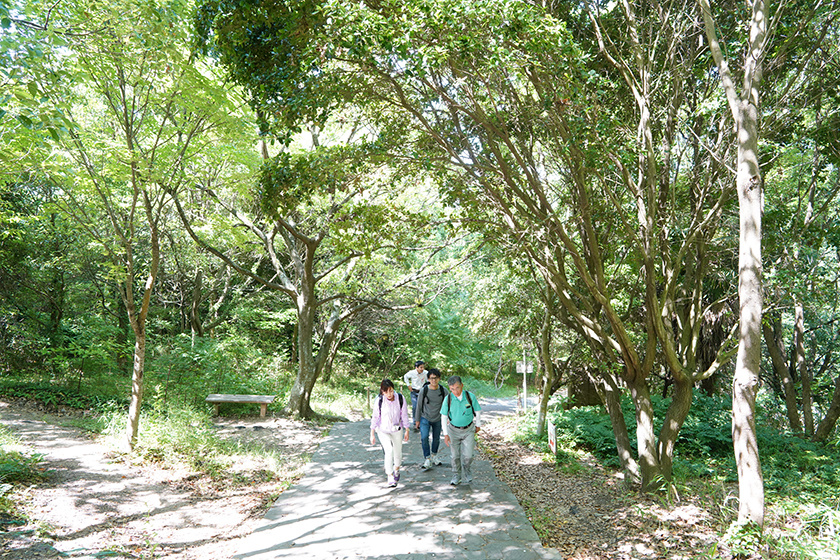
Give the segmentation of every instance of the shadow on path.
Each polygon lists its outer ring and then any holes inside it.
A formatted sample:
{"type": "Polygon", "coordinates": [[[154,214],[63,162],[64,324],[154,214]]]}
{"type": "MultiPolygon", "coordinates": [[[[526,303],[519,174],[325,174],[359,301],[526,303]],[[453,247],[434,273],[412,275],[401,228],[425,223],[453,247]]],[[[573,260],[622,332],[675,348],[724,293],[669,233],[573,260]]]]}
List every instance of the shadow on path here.
{"type": "MultiPolygon", "coordinates": [[[[266,515],[263,524],[241,540],[236,560],[301,559],[325,560],[346,559],[504,559],[529,560],[561,558],[555,550],[543,548],[535,531],[508,486],[497,479],[489,462],[481,460],[474,461],[472,485],[449,486],[451,475],[448,449],[441,443],[444,465],[425,471],[420,468],[422,457],[418,433],[411,432],[411,441],[404,445],[403,466],[400,484],[396,489],[386,487],[380,447],[369,445],[369,421],[336,424],[315,453],[302,480],[282,495],[266,515]]],[[[496,403],[487,401],[487,413],[497,410],[496,403]]]]}

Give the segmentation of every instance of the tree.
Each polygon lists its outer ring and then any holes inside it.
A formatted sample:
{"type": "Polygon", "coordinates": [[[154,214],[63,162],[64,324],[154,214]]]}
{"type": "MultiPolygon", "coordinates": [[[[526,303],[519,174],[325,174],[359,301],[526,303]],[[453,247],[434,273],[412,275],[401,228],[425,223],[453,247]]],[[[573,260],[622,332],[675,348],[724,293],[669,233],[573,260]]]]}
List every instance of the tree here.
{"type": "MultiPolygon", "coordinates": [[[[375,103],[389,122],[386,131],[404,136],[390,156],[426,170],[441,182],[447,201],[464,209],[467,218],[485,223],[487,235],[504,235],[520,245],[557,298],[566,325],[591,342],[609,364],[602,381],[612,395],[626,385],[636,405],[639,466],[633,460],[617,398],[609,400],[626,473],[648,489],[669,476],[673,446],[690,403],[692,383],[714,374],[729,358],[728,346],[716,347],[717,358],[701,370],[697,359],[704,306],[708,306],[704,282],[715,249],[716,233],[734,189],[721,185],[722,169],[712,157],[698,158],[690,176],[670,156],[681,141],[676,131],[686,90],[708,95],[712,91],[687,85],[695,81],[699,25],[687,30],[676,26],[680,13],[645,12],[644,29],[657,30],[664,16],[668,33],[656,34],[654,47],[675,55],[660,66],[622,31],[619,51],[606,44],[602,51],[620,71],[615,77],[583,52],[562,21],[540,6],[520,1],[482,2],[345,3],[337,0],[318,3],[281,2],[273,13],[216,2],[205,4],[205,29],[212,28],[220,56],[243,83],[248,83],[262,115],[286,124],[308,119],[314,123],[348,104],[375,103]],[[658,359],[657,348],[676,382],[674,402],[657,442],[648,379],[658,359]],[[628,114],[638,118],[638,137],[621,122],[628,114]],[[610,90],[612,106],[604,112],[602,92],[610,90]]],[[[622,11],[632,32],[638,28],[633,10],[622,11]]]]}
{"type": "Polygon", "coordinates": [[[836,401],[836,338],[832,333],[837,310],[835,269],[840,226],[837,207],[840,179],[837,170],[840,158],[837,148],[836,132],[839,119],[837,91],[837,7],[835,3],[798,6],[779,14],[776,35],[788,37],[779,55],[768,61],[766,82],[774,86],[767,88],[763,118],[763,152],[772,154],[761,158],[766,181],[772,187],[765,190],[763,250],[767,263],[765,306],[764,339],[772,360],[772,375],[768,375],[769,386],[784,400],[790,429],[824,442],[837,422],[832,413],[840,403],[836,401]],[[772,110],[776,107],[785,107],[785,111],[772,110]]]}
{"type": "Polygon", "coordinates": [[[134,358],[126,443],[132,449],[137,437],[143,393],[148,313],[161,262],[161,234],[164,227],[168,200],[185,180],[186,162],[210,140],[209,132],[226,120],[225,109],[229,104],[224,90],[214,81],[211,70],[194,67],[191,52],[183,46],[188,44],[187,15],[180,4],[157,5],[143,1],[114,7],[67,4],[43,13],[41,21],[18,22],[19,28],[28,30],[31,40],[53,40],[49,56],[44,58],[36,87],[57,108],[62,109],[73,124],[61,138],[63,151],[58,153],[51,178],[62,186],[65,195],[57,205],[79,223],[98,244],[110,263],[134,336],[134,358]]]}
{"type": "Polygon", "coordinates": [[[324,141],[317,133],[308,147],[283,151],[265,164],[258,182],[250,192],[235,194],[223,184],[205,185],[199,191],[228,215],[230,232],[238,228],[248,235],[236,236],[228,241],[207,239],[197,227],[208,217],[193,213],[176,199],[178,211],[191,236],[203,248],[266,289],[284,294],[296,310],[297,322],[298,373],[287,403],[287,412],[307,419],[315,416],[309,402],[316,382],[331,365],[342,325],[369,307],[391,308],[424,304],[424,297],[405,304],[396,293],[419,283],[425,275],[449,265],[432,262],[447,240],[425,242],[427,247],[413,247],[412,242],[423,241],[430,225],[422,215],[410,211],[404,202],[417,192],[371,158],[371,144],[352,138],[331,146],[320,145],[324,141]]]}
{"type": "Polygon", "coordinates": [[[761,357],[761,330],[763,299],[762,283],[761,234],[762,179],[758,153],[758,138],[759,93],[762,77],[762,62],[768,47],[769,6],[767,2],[760,0],[753,1],[749,29],[749,38],[745,51],[742,86],[739,91],[720,44],[708,0],[698,0],[702,13],[710,49],[719,72],[734,123],[734,133],[738,146],[736,182],[740,209],[739,266],[740,327],[738,355],[733,383],[733,410],[732,433],[739,483],[739,510],[738,523],[743,524],[752,523],[762,528],[764,520],[764,488],[755,427],[755,404],[758,388],[761,357]]]}

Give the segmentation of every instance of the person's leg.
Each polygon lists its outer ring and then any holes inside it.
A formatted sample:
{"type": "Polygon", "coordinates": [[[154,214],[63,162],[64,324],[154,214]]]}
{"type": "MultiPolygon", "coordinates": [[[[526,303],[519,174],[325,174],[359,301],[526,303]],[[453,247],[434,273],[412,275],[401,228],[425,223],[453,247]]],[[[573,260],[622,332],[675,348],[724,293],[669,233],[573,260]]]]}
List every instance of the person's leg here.
{"type": "Polygon", "coordinates": [[[392,481],[393,469],[393,464],[394,460],[393,456],[394,452],[394,448],[393,441],[390,434],[385,432],[377,431],[377,433],[379,440],[384,452],[384,470],[390,483],[392,481]]]}
{"type": "Polygon", "coordinates": [[[411,391],[412,414],[412,415],[411,416],[412,420],[415,416],[419,392],[411,391]]]}
{"type": "MultiPolygon", "coordinates": [[[[439,450],[441,430],[442,428],[442,423],[440,420],[436,422],[429,422],[432,431],[431,452],[432,455],[437,455],[439,450]]],[[[422,429],[422,423],[421,426],[422,429]]]]}
{"type": "Polygon", "coordinates": [[[401,430],[392,434],[394,447],[394,467],[397,471],[401,465],[402,456],[403,452],[403,444],[404,432],[401,430]]]}
{"type": "Polygon", "coordinates": [[[471,466],[474,454],[475,442],[475,429],[472,425],[466,432],[461,449],[461,457],[462,475],[465,483],[469,483],[472,481],[471,466]]]}
{"type": "Polygon", "coordinates": [[[451,459],[452,477],[451,484],[455,485],[460,483],[461,479],[461,451],[462,437],[459,429],[452,427],[450,429],[450,447],[451,459]]]}
{"type": "Polygon", "coordinates": [[[395,480],[399,481],[399,473],[401,465],[404,433],[402,430],[391,434],[394,452],[393,453],[393,471],[395,480]]]}
{"type": "Polygon", "coordinates": [[[420,432],[421,446],[423,453],[424,459],[428,459],[430,456],[429,435],[430,429],[430,422],[425,418],[420,418],[420,432]]]}

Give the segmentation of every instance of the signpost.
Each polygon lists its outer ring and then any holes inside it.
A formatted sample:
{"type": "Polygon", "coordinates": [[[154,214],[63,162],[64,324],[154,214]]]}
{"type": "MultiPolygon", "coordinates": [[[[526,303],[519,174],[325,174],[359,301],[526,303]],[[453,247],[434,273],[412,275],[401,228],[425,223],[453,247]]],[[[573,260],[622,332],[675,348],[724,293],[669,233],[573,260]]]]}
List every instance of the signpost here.
{"type": "Polygon", "coordinates": [[[549,446],[552,452],[556,456],[557,453],[556,448],[556,427],[550,419],[547,423],[548,431],[548,440],[549,446]]]}
{"type": "Polygon", "coordinates": [[[528,363],[524,348],[523,351],[523,361],[516,361],[516,371],[523,374],[523,411],[527,413],[527,378],[528,374],[533,373],[533,363],[528,363]]]}

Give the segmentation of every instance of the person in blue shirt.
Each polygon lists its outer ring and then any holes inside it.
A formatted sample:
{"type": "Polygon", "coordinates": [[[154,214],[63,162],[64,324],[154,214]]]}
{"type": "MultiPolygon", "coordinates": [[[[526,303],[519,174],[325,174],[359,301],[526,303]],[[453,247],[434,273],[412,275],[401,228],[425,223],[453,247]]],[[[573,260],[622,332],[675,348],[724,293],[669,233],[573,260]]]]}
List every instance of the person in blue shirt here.
{"type": "Polygon", "coordinates": [[[475,436],[480,430],[481,422],[480,405],[476,396],[464,389],[460,376],[451,376],[448,380],[449,394],[444,400],[441,410],[442,429],[445,444],[451,448],[451,458],[452,478],[450,483],[454,486],[460,484],[461,480],[468,484],[472,482],[471,468],[475,447],[475,436]]]}

